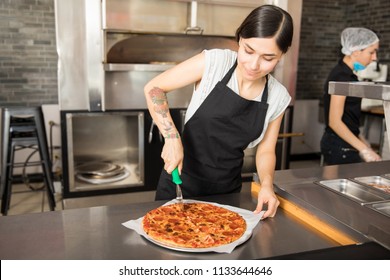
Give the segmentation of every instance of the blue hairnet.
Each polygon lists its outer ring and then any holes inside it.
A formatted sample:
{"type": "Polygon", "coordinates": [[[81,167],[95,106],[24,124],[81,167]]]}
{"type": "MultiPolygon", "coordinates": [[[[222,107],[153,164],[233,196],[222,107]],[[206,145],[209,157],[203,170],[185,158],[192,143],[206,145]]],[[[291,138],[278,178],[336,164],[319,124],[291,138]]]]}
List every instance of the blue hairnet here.
{"type": "Polygon", "coordinates": [[[374,32],[370,30],[365,28],[350,27],[343,30],[341,34],[341,42],[342,48],[341,52],[346,55],[351,55],[353,51],[365,49],[380,40],[374,32]]]}

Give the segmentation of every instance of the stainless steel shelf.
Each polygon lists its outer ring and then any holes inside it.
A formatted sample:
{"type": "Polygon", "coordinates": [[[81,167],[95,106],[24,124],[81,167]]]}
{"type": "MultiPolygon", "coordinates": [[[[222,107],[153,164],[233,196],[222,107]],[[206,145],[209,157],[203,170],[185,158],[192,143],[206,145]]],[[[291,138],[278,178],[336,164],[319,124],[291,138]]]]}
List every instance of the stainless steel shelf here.
{"type": "MultiPolygon", "coordinates": [[[[383,104],[385,116],[386,126],[390,127],[390,82],[329,82],[329,86],[328,93],[330,94],[347,96],[351,96],[363,98],[383,100],[383,104]]],[[[390,129],[387,129],[387,135],[390,140],[390,129]]]]}
{"type": "Polygon", "coordinates": [[[103,64],[104,66],[104,70],[107,71],[141,71],[154,72],[158,71],[158,72],[167,70],[175,65],[175,63],[165,62],[154,62],[156,63],[144,64],[137,64],[113,63],[109,63],[103,64]]]}
{"type": "Polygon", "coordinates": [[[329,82],[329,94],[348,96],[352,96],[364,98],[384,100],[385,101],[390,101],[390,82],[329,82]]]}

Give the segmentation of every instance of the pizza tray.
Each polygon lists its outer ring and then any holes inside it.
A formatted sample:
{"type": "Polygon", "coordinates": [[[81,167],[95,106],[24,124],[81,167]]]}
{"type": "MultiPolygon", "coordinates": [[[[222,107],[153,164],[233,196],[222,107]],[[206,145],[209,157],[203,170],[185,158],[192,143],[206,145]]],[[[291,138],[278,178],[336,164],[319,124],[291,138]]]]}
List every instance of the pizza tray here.
{"type": "MultiPolygon", "coordinates": [[[[198,253],[210,252],[225,253],[230,253],[239,245],[247,241],[251,237],[253,230],[260,220],[264,213],[264,211],[258,214],[255,214],[251,211],[244,209],[235,207],[228,205],[222,205],[217,203],[207,202],[195,200],[183,200],[183,203],[205,203],[213,205],[227,209],[235,212],[242,216],[245,220],[247,225],[246,231],[244,233],[240,238],[233,242],[229,244],[214,247],[202,248],[186,248],[182,247],[174,246],[170,244],[166,244],[153,239],[144,231],[142,225],[142,221],[144,217],[141,217],[136,220],[130,220],[122,224],[124,226],[135,231],[149,241],[161,247],[173,250],[185,252],[198,253]]],[[[166,205],[173,204],[179,202],[175,199],[163,204],[166,205]]]]}
{"type": "Polygon", "coordinates": [[[113,176],[104,178],[102,176],[101,178],[90,176],[85,175],[81,174],[77,174],[76,177],[78,180],[92,184],[97,184],[95,185],[102,184],[112,183],[115,182],[120,181],[126,178],[130,175],[130,173],[127,169],[123,168],[122,170],[121,168],[121,172],[113,176]]]}

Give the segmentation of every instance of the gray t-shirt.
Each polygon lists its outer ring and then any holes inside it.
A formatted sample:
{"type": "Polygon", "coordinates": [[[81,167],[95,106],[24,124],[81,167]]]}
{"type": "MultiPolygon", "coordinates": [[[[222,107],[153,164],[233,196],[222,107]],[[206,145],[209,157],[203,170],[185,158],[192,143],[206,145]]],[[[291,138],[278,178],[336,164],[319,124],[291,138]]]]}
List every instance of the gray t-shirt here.
{"type": "MultiPolygon", "coordinates": [[[[212,50],[204,50],[205,54],[205,69],[202,78],[198,87],[193,93],[191,100],[186,113],[185,122],[187,122],[194,114],[218,82],[221,81],[224,76],[233,65],[237,57],[237,53],[231,50],[214,49],[212,50]]],[[[268,87],[268,99],[267,103],[269,104],[263,131],[259,138],[255,140],[248,145],[248,148],[252,148],[258,144],[264,136],[266,130],[267,130],[269,122],[275,119],[282,114],[291,101],[291,97],[285,87],[272,76],[269,74],[268,87]]],[[[238,81],[237,80],[236,72],[235,70],[228,84],[226,85],[239,95],[238,81]]],[[[262,94],[260,94],[253,100],[260,102],[262,94]]]]}

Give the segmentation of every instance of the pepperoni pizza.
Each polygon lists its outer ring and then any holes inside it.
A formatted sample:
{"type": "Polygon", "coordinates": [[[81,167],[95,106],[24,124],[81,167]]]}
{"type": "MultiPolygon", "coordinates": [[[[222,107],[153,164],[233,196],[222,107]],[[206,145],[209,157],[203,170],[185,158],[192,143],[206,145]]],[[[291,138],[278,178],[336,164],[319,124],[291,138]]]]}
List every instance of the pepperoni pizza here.
{"type": "Polygon", "coordinates": [[[145,232],[151,239],[165,245],[184,248],[206,248],[215,247],[231,243],[240,238],[246,230],[246,222],[244,218],[237,213],[221,207],[206,203],[186,203],[182,204],[174,203],[176,204],[164,205],[148,212],[143,218],[142,225],[145,232]]]}

